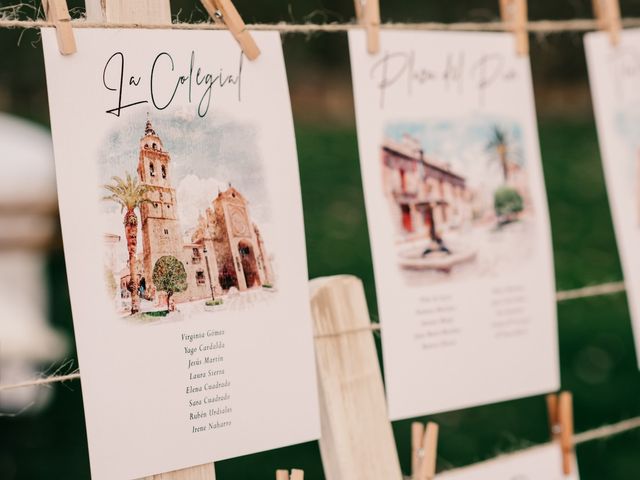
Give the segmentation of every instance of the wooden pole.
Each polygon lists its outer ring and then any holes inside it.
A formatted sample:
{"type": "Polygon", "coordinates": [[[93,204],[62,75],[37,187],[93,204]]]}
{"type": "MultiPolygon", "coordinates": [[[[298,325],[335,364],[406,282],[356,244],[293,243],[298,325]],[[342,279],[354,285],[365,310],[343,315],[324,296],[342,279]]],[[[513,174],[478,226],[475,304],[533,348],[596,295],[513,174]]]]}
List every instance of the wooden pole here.
{"type": "Polygon", "coordinates": [[[276,471],[276,480],[304,480],[304,472],[299,469],[295,469],[291,470],[291,475],[289,475],[289,471],[280,469],[276,471]]]}
{"type": "Polygon", "coordinates": [[[154,475],[145,478],[144,480],[215,480],[214,464],[212,463],[176,471],[154,475]]]}
{"type": "MultiPolygon", "coordinates": [[[[122,23],[171,24],[170,0],[85,0],[88,21],[122,23]]],[[[177,471],[158,474],[147,477],[145,480],[215,480],[215,472],[213,463],[210,463],[177,471]]]]}
{"type": "Polygon", "coordinates": [[[86,13],[88,21],[121,23],[167,24],[171,23],[170,0],[85,0],[86,13]]]}
{"type": "Polygon", "coordinates": [[[390,421],[388,417],[381,373],[364,292],[361,281],[355,277],[347,275],[315,279],[310,282],[311,292],[311,306],[314,323],[316,355],[319,387],[321,422],[321,433],[320,446],[326,480],[402,480],[402,475],[390,421]]]}

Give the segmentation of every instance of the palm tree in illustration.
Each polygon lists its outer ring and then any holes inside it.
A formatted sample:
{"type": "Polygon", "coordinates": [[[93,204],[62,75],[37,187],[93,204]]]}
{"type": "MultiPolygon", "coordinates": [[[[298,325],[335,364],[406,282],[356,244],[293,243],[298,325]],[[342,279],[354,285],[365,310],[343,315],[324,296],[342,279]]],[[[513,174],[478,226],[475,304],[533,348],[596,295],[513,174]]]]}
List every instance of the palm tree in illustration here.
{"type": "Polygon", "coordinates": [[[140,302],[138,288],[138,277],[136,271],[136,259],[138,224],[138,218],[135,211],[136,208],[140,208],[142,204],[149,201],[146,197],[149,187],[138,182],[137,178],[127,172],[125,179],[117,176],[112,177],[112,184],[102,185],[110,194],[102,198],[107,201],[112,201],[121,206],[121,212],[125,212],[124,219],[125,236],[127,243],[127,247],[129,258],[130,281],[128,287],[131,293],[131,313],[132,315],[138,312],[140,307],[140,302]]]}
{"type": "Polygon", "coordinates": [[[491,133],[490,139],[487,145],[487,150],[495,151],[496,155],[501,167],[505,184],[507,183],[509,175],[508,155],[509,149],[509,145],[506,132],[498,126],[494,126],[491,133]]]}
{"type": "MultiPolygon", "coordinates": [[[[509,184],[509,180],[513,180],[510,168],[510,163],[513,162],[513,157],[519,157],[519,149],[512,149],[513,146],[508,138],[507,132],[498,126],[493,126],[491,132],[489,141],[486,147],[488,151],[495,152],[494,159],[497,159],[501,168],[503,177],[503,185],[498,188],[494,193],[494,208],[498,221],[498,226],[504,226],[518,219],[519,214],[524,210],[524,202],[521,193],[515,188],[509,184]]],[[[514,166],[518,164],[513,163],[514,166]]]]}

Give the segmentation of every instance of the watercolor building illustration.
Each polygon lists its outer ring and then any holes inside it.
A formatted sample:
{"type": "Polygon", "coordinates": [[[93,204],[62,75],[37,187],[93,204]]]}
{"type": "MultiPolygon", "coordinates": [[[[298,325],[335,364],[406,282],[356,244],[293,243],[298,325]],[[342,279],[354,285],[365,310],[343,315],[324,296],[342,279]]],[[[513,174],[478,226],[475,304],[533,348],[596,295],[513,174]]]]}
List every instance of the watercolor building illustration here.
{"type": "MultiPolygon", "coordinates": [[[[461,146],[459,156],[466,158],[455,166],[439,158],[437,154],[427,154],[419,139],[407,133],[385,137],[380,148],[380,158],[383,192],[388,201],[391,220],[395,234],[399,266],[413,282],[420,276],[436,279],[450,273],[465,270],[471,274],[475,271],[486,273],[496,271],[504,258],[510,256],[517,257],[519,249],[529,245],[525,238],[530,227],[531,200],[526,170],[522,164],[514,160],[514,155],[505,133],[497,128],[488,128],[480,129],[488,137],[470,143],[466,150],[461,146]]],[[[416,128],[410,124],[409,130],[416,128]]]]}
{"type": "MultiPolygon", "coordinates": [[[[106,267],[117,279],[119,293],[122,298],[130,298],[130,304],[123,303],[122,313],[135,313],[146,310],[139,307],[140,301],[150,309],[167,306],[170,312],[176,303],[192,302],[205,299],[214,300],[229,292],[241,292],[257,287],[272,287],[274,278],[266,247],[258,227],[252,220],[247,199],[231,184],[224,190],[213,194],[208,208],[200,213],[197,224],[183,230],[178,213],[176,189],[172,185],[171,156],[148,119],[140,142],[136,177],[121,181],[133,185],[129,190],[137,191],[137,197],[133,203],[139,212],[139,226],[134,208],[125,215],[125,237],[136,236],[140,230],[143,255],[137,249],[137,238],[127,238],[130,259],[118,269],[116,248],[121,245],[119,236],[113,233],[105,234],[106,267]],[[185,231],[191,232],[191,238],[184,238],[185,231]],[[126,229],[132,221],[135,228],[126,229]]],[[[111,191],[114,187],[105,186],[111,191]]]]}
{"type": "Polygon", "coordinates": [[[392,210],[397,230],[406,238],[425,235],[430,238],[436,237],[436,229],[451,229],[471,217],[471,193],[467,187],[465,177],[453,171],[445,164],[440,164],[425,155],[418,141],[408,135],[404,135],[400,143],[387,138],[381,148],[383,171],[383,184],[386,195],[394,200],[396,207],[392,210]]]}

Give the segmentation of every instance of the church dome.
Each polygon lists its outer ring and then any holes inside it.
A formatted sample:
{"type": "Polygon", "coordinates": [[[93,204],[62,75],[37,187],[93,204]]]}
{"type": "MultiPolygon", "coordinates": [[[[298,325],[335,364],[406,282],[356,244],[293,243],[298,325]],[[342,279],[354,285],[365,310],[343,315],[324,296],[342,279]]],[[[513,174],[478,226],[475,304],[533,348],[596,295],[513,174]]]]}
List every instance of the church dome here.
{"type": "Polygon", "coordinates": [[[151,122],[149,117],[146,122],[144,134],[143,138],[141,140],[141,144],[142,148],[146,149],[160,152],[164,152],[163,144],[161,140],[154,129],[151,122]]]}
{"type": "Polygon", "coordinates": [[[151,135],[156,136],[156,133],[152,126],[151,122],[148,118],[147,120],[145,130],[145,136],[147,136],[151,135]]]}

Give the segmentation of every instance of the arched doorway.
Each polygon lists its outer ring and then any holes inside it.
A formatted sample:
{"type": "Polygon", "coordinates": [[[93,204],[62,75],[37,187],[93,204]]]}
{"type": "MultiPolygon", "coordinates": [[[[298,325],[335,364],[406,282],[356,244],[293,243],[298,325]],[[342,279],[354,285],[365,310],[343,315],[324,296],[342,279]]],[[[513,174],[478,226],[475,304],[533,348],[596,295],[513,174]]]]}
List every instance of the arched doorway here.
{"type": "Polygon", "coordinates": [[[430,202],[424,202],[416,205],[417,210],[422,214],[423,219],[426,233],[430,239],[434,239],[436,234],[436,226],[434,221],[433,208],[430,202]]]}
{"type": "Polygon", "coordinates": [[[141,277],[139,281],[139,287],[138,285],[139,294],[142,298],[146,298],[147,290],[146,281],[145,277],[141,277]]]}
{"type": "Polygon", "coordinates": [[[235,269],[230,269],[227,265],[223,265],[223,267],[218,276],[218,280],[222,289],[226,291],[232,287],[238,288],[238,281],[235,273],[235,269]]]}
{"type": "Polygon", "coordinates": [[[245,279],[247,287],[248,288],[261,285],[258,268],[253,246],[248,242],[243,240],[238,243],[238,248],[240,255],[245,279]]]}
{"type": "Polygon", "coordinates": [[[406,233],[413,233],[413,223],[410,206],[407,204],[400,204],[402,220],[402,225],[406,233]]]}

